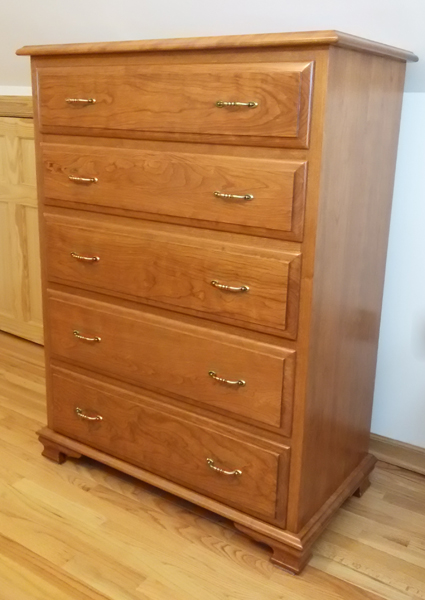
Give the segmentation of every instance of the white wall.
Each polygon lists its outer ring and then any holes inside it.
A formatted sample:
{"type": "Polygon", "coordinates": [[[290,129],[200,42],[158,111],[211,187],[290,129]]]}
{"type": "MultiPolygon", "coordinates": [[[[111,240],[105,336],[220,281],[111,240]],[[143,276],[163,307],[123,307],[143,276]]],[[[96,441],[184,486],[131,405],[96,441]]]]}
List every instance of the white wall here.
{"type": "Polygon", "coordinates": [[[420,446],[425,447],[425,93],[405,93],[404,98],[389,244],[380,337],[372,430],[376,433],[420,446]]]}
{"type": "MultiPolygon", "coordinates": [[[[11,85],[29,85],[29,61],[12,55],[19,46],[32,44],[103,41],[194,36],[325,29],[336,29],[414,51],[425,56],[425,0],[172,0],[52,0],[4,0],[1,10],[0,33],[0,84],[11,85]]],[[[425,91],[425,61],[408,70],[406,91],[425,91]]]]}
{"type": "MultiPolygon", "coordinates": [[[[56,0],[15,0],[2,6],[0,29],[0,94],[29,93],[29,72],[29,59],[13,55],[21,45],[234,34],[335,29],[408,49],[425,58],[425,0],[297,0],[293,2],[282,0],[76,0],[67,3],[56,0]]],[[[408,65],[390,239],[378,360],[374,411],[372,428],[375,433],[425,447],[425,234],[425,59],[419,63],[408,65]]]]}

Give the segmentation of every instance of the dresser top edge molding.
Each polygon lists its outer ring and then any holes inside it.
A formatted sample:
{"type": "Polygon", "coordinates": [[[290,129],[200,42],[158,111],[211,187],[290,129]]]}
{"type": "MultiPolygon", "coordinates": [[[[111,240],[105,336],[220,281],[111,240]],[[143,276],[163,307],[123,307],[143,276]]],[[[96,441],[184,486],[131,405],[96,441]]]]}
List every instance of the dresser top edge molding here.
{"type": "Polygon", "coordinates": [[[31,55],[35,56],[97,54],[186,50],[207,50],[257,48],[311,46],[337,46],[365,52],[403,61],[415,62],[419,59],[414,53],[391,46],[334,30],[276,33],[182,38],[130,41],[40,45],[25,46],[16,51],[16,55],[31,55]]]}

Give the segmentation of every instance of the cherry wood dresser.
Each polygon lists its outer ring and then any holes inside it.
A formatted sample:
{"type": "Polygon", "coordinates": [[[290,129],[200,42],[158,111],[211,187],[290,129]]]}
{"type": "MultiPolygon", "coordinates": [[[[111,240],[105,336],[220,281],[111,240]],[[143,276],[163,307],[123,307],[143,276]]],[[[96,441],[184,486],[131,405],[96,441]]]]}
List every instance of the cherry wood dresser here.
{"type": "Polygon", "coordinates": [[[319,32],[131,42],[25,47],[17,53],[32,56],[41,233],[48,392],[48,427],[39,432],[45,456],[61,463],[67,457],[88,456],[231,519],[238,529],[273,548],[272,561],[298,573],[307,562],[314,541],[346,497],[365,491],[375,459],[367,454],[388,232],[406,61],[416,60],[414,54],[337,32],[319,32]]]}

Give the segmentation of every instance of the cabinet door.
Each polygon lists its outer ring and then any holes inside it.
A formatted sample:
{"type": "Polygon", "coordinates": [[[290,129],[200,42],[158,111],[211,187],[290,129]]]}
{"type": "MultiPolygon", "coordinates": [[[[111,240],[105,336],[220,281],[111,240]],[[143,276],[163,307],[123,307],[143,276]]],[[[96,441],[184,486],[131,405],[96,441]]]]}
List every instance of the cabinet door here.
{"type": "Polygon", "coordinates": [[[0,117],[0,330],[8,332],[39,343],[43,340],[42,326],[41,283],[38,230],[34,138],[32,119],[24,119],[8,117],[0,117]]]}

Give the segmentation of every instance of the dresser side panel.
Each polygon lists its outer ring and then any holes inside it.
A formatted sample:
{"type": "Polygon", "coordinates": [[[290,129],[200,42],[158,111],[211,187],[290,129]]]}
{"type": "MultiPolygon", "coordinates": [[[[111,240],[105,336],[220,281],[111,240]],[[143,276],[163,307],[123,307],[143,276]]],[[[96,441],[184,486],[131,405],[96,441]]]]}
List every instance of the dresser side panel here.
{"type": "Polygon", "coordinates": [[[306,524],[365,457],[368,449],[383,287],[405,68],[405,63],[340,48],[330,48],[328,91],[324,131],[319,209],[317,229],[308,366],[298,520],[298,531],[306,524]]]}

